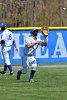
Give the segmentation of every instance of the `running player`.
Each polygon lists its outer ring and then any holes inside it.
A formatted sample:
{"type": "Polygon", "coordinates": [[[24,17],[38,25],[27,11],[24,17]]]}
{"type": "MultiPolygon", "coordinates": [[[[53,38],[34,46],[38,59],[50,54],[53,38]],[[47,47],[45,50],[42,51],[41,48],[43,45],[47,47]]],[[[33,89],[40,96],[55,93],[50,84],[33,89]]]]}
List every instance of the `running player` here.
{"type": "Polygon", "coordinates": [[[25,41],[25,45],[23,53],[22,62],[22,66],[23,64],[22,70],[19,70],[17,73],[17,80],[21,80],[20,79],[21,74],[26,74],[30,63],[32,66],[32,67],[30,75],[29,82],[34,82],[33,78],[36,71],[37,63],[36,59],[34,55],[34,53],[38,47],[39,45],[44,46],[48,45],[47,44],[47,40],[46,38],[44,42],[40,39],[37,37],[38,30],[34,30],[34,32],[33,30],[31,36],[27,37],[25,41]]]}

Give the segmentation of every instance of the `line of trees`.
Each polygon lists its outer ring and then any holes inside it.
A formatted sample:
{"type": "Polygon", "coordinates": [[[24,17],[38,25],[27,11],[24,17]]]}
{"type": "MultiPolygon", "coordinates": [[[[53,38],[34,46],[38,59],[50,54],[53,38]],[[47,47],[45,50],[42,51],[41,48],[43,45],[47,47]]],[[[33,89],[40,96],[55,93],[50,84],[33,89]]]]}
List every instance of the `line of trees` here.
{"type": "Polygon", "coordinates": [[[50,26],[67,26],[67,9],[63,9],[64,7],[66,8],[67,6],[67,0],[0,0],[0,22],[1,22],[5,21],[9,23],[9,26],[14,27],[18,27],[22,26],[20,27],[27,26],[41,26],[45,25],[50,26]]]}

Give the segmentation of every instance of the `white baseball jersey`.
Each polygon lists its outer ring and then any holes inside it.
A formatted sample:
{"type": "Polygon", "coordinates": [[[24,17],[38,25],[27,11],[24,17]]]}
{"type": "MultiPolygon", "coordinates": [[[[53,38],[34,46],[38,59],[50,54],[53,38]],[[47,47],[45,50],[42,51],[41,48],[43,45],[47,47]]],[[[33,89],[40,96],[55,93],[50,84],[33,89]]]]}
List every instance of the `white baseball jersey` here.
{"type": "Polygon", "coordinates": [[[6,29],[6,30],[3,31],[1,38],[1,40],[4,40],[5,42],[5,46],[11,46],[13,42],[14,38],[12,32],[6,29]]]}
{"type": "Polygon", "coordinates": [[[5,45],[2,45],[2,52],[4,60],[4,63],[7,65],[11,65],[11,63],[9,57],[9,51],[11,51],[11,46],[14,40],[14,38],[12,32],[6,29],[5,29],[2,34],[1,36],[1,40],[4,40],[5,41],[5,45]]]}
{"type": "Polygon", "coordinates": [[[37,37],[36,41],[32,36],[30,36],[26,38],[25,41],[25,47],[23,53],[24,54],[29,54],[33,55],[35,51],[38,47],[38,44],[37,44],[30,48],[27,47],[26,44],[34,43],[42,40],[37,37]]]}

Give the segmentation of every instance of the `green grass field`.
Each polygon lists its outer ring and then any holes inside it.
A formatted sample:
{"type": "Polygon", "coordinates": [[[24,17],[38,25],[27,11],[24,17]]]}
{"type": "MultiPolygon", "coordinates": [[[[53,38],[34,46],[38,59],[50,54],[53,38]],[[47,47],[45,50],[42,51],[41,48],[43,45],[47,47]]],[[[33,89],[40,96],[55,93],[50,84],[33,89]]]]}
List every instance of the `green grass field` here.
{"type": "MultiPolygon", "coordinates": [[[[13,68],[14,72],[14,75],[12,76],[9,75],[9,71],[6,71],[8,72],[4,75],[1,75],[0,73],[0,100],[67,100],[67,68],[65,67],[63,68],[62,66],[60,69],[61,64],[60,66],[58,65],[56,65],[57,67],[53,68],[54,67],[50,68],[43,67],[41,68],[37,68],[37,71],[34,78],[35,82],[33,83],[29,83],[28,81],[30,72],[30,68],[27,74],[21,76],[21,80],[18,81],[16,78],[16,74],[18,70],[18,68],[13,68]],[[58,67],[59,66],[59,69],[58,67]]],[[[0,69],[2,69],[1,67],[0,69]]]]}

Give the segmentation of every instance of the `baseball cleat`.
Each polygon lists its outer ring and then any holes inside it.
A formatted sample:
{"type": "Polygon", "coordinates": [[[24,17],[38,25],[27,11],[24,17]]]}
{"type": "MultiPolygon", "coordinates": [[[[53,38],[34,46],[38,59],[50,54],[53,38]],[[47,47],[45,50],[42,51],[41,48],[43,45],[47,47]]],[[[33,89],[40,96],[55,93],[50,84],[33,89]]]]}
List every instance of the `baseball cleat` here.
{"type": "Polygon", "coordinates": [[[13,71],[12,73],[9,74],[12,75],[13,75],[13,71]]]}
{"type": "Polygon", "coordinates": [[[34,83],[34,80],[33,79],[29,79],[29,82],[34,83]]]}
{"type": "Polygon", "coordinates": [[[21,72],[22,71],[18,71],[17,76],[17,80],[20,80],[21,72]]]}
{"type": "Polygon", "coordinates": [[[0,74],[5,74],[7,72],[3,71],[0,71],[0,74]]]}

